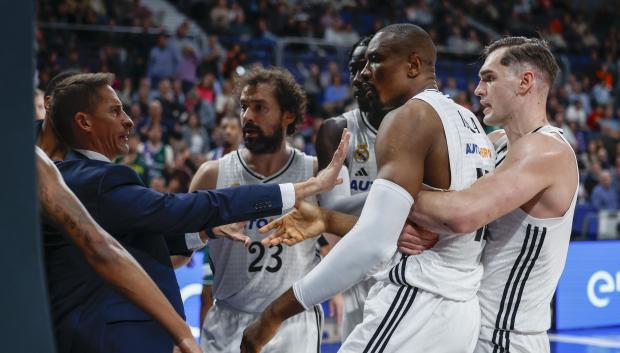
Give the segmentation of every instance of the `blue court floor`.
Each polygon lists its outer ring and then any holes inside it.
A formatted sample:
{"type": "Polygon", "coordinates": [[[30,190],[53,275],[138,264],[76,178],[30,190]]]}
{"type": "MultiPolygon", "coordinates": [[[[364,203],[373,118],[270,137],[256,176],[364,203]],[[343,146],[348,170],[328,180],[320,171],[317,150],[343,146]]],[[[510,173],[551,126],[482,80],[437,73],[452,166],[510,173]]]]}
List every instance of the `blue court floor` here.
{"type": "MultiPolygon", "coordinates": [[[[613,328],[608,328],[554,332],[550,332],[549,336],[551,343],[551,353],[620,353],[620,326],[613,328]]],[[[321,353],[336,353],[340,345],[336,343],[322,345],[321,353]]]]}

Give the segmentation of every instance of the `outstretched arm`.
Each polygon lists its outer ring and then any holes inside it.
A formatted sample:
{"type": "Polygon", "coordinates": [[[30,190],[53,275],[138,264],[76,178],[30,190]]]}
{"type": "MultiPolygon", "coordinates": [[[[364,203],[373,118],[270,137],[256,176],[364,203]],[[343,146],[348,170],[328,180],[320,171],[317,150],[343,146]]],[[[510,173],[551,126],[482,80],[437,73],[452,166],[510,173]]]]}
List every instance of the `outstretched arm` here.
{"type": "MultiPolygon", "coordinates": [[[[573,169],[574,158],[571,151],[560,142],[542,134],[531,134],[521,138],[512,146],[503,163],[494,171],[477,180],[471,187],[457,192],[436,192],[420,191],[416,204],[410,217],[414,222],[432,230],[440,230],[446,228],[451,232],[460,234],[471,232],[522,206],[552,185],[555,180],[566,178],[568,168],[573,169]]],[[[568,188],[569,192],[575,189],[568,188]]]]}
{"type": "Polygon", "coordinates": [[[94,221],[76,197],[65,184],[59,172],[43,151],[36,148],[36,164],[38,175],[38,192],[43,215],[63,230],[71,238],[84,254],[86,259],[99,275],[132,302],[156,319],[170,334],[183,352],[201,352],[194,339],[188,327],[156,285],[130,254],[112,237],[94,221]]]}

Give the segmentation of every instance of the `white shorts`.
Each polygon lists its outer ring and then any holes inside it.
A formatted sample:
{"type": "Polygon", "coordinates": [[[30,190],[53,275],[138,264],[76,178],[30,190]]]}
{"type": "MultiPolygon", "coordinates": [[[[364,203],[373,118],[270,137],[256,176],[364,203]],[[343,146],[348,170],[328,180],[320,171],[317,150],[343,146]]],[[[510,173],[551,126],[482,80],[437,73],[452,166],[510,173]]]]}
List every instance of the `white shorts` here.
{"type": "Polygon", "coordinates": [[[358,324],[360,324],[363,320],[364,305],[371,287],[376,283],[375,279],[371,277],[358,283],[349,289],[343,292],[344,302],[344,311],[341,334],[342,342],[346,339],[358,324]]]}
{"type": "MultiPolygon", "coordinates": [[[[215,353],[219,352],[224,353],[239,352],[243,331],[260,315],[231,310],[215,303],[206,316],[201,332],[200,345],[204,352],[215,353]]],[[[323,327],[323,311],[321,306],[317,305],[311,310],[307,310],[284,321],[274,338],[264,347],[261,353],[287,353],[291,352],[310,353],[318,353],[320,349],[321,338],[323,327]]]]}
{"type": "Polygon", "coordinates": [[[371,290],[365,305],[363,324],[357,326],[341,347],[339,352],[356,353],[390,352],[427,353],[470,353],[474,351],[480,327],[480,310],[477,297],[465,302],[452,301],[414,287],[402,286],[379,281],[371,290]]]}
{"type": "Polygon", "coordinates": [[[512,331],[496,330],[486,326],[482,326],[480,332],[479,340],[476,346],[475,353],[497,353],[501,352],[520,353],[550,353],[550,348],[549,340],[546,332],[530,334],[522,334],[512,331]]]}

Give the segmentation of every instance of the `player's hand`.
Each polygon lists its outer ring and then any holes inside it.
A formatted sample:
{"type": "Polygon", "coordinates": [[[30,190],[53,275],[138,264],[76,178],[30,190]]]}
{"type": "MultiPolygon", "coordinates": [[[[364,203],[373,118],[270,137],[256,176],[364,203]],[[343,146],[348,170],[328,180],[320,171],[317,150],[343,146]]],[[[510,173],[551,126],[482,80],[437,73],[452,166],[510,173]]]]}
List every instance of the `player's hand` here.
{"type": "Polygon", "coordinates": [[[183,339],[179,344],[180,345],[175,345],[173,349],[173,353],[203,353],[202,349],[200,348],[193,337],[187,339],[183,339]]]}
{"type": "Polygon", "coordinates": [[[317,205],[303,201],[292,211],[260,228],[258,232],[265,233],[274,230],[273,234],[263,239],[261,242],[264,246],[276,245],[283,243],[290,246],[298,243],[310,238],[318,236],[326,231],[326,221],[324,218],[324,214],[317,205]]]}
{"type": "Polygon", "coordinates": [[[243,335],[240,348],[241,353],[259,353],[262,349],[275,335],[281,324],[274,320],[264,319],[265,312],[260,317],[245,329],[243,335]]]}
{"type": "Polygon", "coordinates": [[[342,293],[338,293],[330,299],[329,304],[329,309],[330,317],[335,317],[338,325],[341,325],[343,321],[344,309],[344,298],[342,293]]]}
{"type": "Polygon", "coordinates": [[[330,191],[334,186],[342,183],[342,178],[339,177],[339,173],[346,158],[350,137],[350,134],[345,127],[339,145],[333,156],[329,165],[315,176],[304,182],[296,183],[294,184],[296,197],[296,204],[300,202],[307,197],[330,191]]]}
{"type": "Polygon", "coordinates": [[[397,243],[400,252],[407,255],[417,255],[433,247],[438,240],[438,235],[414,224],[411,221],[407,220],[397,243]]]}
{"type": "Polygon", "coordinates": [[[247,221],[240,222],[214,227],[212,230],[214,235],[228,238],[228,239],[244,243],[245,246],[249,246],[251,240],[244,232],[247,221]]]}

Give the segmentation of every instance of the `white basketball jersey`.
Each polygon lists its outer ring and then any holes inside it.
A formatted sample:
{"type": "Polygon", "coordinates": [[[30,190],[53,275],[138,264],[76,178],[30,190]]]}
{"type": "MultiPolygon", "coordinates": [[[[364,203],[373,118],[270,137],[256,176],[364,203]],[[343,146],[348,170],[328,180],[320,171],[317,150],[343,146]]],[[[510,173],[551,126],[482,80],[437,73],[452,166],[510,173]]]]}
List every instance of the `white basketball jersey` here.
{"type": "MultiPolygon", "coordinates": [[[[291,247],[282,245],[267,247],[261,246],[260,241],[268,235],[259,233],[258,229],[279,216],[269,218],[262,218],[249,221],[245,228],[245,234],[251,238],[252,242],[248,249],[242,243],[223,238],[209,240],[209,254],[214,273],[213,294],[218,304],[239,311],[251,313],[261,313],[266,306],[291,287],[293,283],[308,273],[320,260],[315,239],[310,239],[291,247]]],[[[302,181],[314,176],[314,157],[308,156],[296,149],[291,149],[291,155],[283,168],[271,176],[265,177],[251,170],[242,159],[240,151],[230,153],[219,160],[219,172],[217,180],[217,188],[260,183],[285,183],[302,181]]],[[[316,203],[316,198],[307,200],[316,203]]]]}
{"type": "MultiPolygon", "coordinates": [[[[488,225],[488,239],[482,258],[484,273],[481,287],[478,294],[482,312],[482,325],[504,331],[515,331],[521,333],[535,333],[544,332],[549,329],[551,320],[550,305],[556,286],[565,264],[577,194],[576,188],[570,207],[562,217],[543,219],[535,218],[518,208],[488,225]]],[[[550,126],[544,126],[535,133],[555,133],[561,136],[561,129],[550,126]]],[[[578,174],[576,162],[575,169],[578,174]]]]}
{"type": "MultiPolygon", "coordinates": [[[[481,228],[477,231],[464,235],[440,235],[437,243],[433,248],[415,256],[401,256],[398,252],[392,260],[392,265],[397,264],[378,278],[399,284],[413,286],[452,300],[465,301],[474,298],[479,287],[483,270],[480,260],[485,241],[484,233],[485,229],[481,228]]],[[[411,98],[422,100],[433,107],[441,119],[448,147],[451,178],[450,190],[460,190],[468,187],[483,175],[493,170],[495,166],[495,151],[478,120],[469,110],[457,104],[452,100],[435,89],[428,89],[411,98]]]]}
{"type": "Polygon", "coordinates": [[[377,131],[369,122],[366,113],[360,111],[359,108],[342,114],[347,122],[347,128],[351,134],[351,138],[349,143],[347,157],[347,167],[349,171],[350,179],[351,183],[350,188],[352,195],[369,191],[371,186],[377,175],[377,163],[375,153],[375,144],[377,131]]]}

